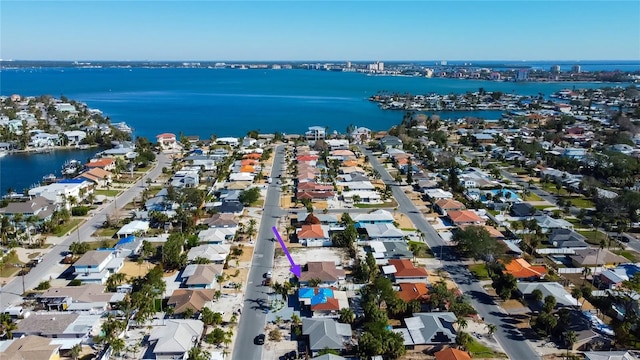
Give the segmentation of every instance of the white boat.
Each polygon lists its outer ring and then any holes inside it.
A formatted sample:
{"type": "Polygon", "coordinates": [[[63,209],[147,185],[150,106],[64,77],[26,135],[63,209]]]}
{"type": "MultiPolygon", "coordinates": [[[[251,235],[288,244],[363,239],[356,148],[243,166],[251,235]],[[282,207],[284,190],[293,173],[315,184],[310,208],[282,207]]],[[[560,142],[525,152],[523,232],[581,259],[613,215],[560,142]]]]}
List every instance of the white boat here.
{"type": "Polygon", "coordinates": [[[7,155],[8,153],[8,151],[4,150],[0,150],[0,158],[1,158],[7,155]]]}

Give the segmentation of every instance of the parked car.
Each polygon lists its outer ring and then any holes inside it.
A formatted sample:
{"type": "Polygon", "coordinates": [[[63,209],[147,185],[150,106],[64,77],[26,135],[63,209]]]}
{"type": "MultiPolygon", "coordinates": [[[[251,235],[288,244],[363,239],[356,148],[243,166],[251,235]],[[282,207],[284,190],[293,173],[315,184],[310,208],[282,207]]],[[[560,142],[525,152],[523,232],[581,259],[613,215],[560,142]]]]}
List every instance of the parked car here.
{"type": "Polygon", "coordinates": [[[254,342],[256,345],[262,345],[266,342],[265,341],[266,336],[263,334],[261,334],[255,337],[254,342]]]}

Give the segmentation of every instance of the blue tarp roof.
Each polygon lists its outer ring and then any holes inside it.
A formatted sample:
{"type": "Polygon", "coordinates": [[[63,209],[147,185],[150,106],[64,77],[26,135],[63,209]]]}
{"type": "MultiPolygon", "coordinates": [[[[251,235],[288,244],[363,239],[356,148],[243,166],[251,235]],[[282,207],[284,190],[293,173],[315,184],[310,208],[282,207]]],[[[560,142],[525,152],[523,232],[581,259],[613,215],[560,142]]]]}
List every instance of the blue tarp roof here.
{"type": "Polygon", "coordinates": [[[116,245],[116,246],[121,245],[128,244],[126,243],[131,243],[135,240],[135,236],[132,235],[121,239],[116,245]]]}
{"type": "Polygon", "coordinates": [[[329,297],[333,297],[333,290],[330,288],[318,288],[318,294],[322,294],[329,297]]]}
{"type": "Polygon", "coordinates": [[[311,298],[311,305],[323,304],[327,302],[327,296],[324,294],[321,293],[316,295],[311,298]]]}
{"type": "Polygon", "coordinates": [[[315,294],[315,292],[313,288],[301,288],[299,291],[299,298],[312,298],[315,294]]]}

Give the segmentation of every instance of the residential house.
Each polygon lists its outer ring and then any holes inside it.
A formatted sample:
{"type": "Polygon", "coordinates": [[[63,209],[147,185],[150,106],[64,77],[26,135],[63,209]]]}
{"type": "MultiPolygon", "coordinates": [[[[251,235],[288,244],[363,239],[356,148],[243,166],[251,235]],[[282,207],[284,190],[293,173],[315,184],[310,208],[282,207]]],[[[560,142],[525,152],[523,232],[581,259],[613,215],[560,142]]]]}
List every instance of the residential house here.
{"type": "Polygon", "coordinates": [[[517,285],[518,291],[525,297],[530,297],[533,291],[537,289],[541,291],[543,295],[543,299],[548,296],[553,296],[557,302],[557,307],[570,307],[577,306],[577,300],[570,293],[566,291],[562,285],[556,282],[518,282],[517,285]]]}
{"type": "Polygon", "coordinates": [[[211,217],[204,220],[203,223],[207,225],[211,228],[237,228],[238,224],[233,214],[223,213],[219,213],[211,216],[211,217]]]}
{"type": "MultiPolygon", "coordinates": [[[[349,140],[345,139],[328,139],[324,142],[329,146],[329,150],[332,151],[331,155],[336,155],[332,152],[334,151],[345,150],[350,152],[351,151],[347,150],[349,147],[349,140]]],[[[338,156],[343,156],[346,154],[344,153],[343,153],[338,156]]],[[[353,152],[351,152],[351,156],[354,156],[353,152]]]]}
{"type": "Polygon", "coordinates": [[[176,172],[172,177],[170,183],[174,188],[193,188],[198,186],[200,182],[199,169],[184,169],[176,172]]]}
{"type": "Polygon", "coordinates": [[[364,224],[364,229],[365,229],[370,240],[389,241],[402,241],[404,238],[404,234],[401,230],[396,228],[395,225],[387,223],[378,223],[376,224],[364,224]]]}
{"type": "Polygon", "coordinates": [[[73,130],[71,131],[66,131],[63,133],[67,138],[69,142],[70,145],[76,145],[82,143],[83,140],[87,137],[87,133],[84,131],[77,130],[73,130]]]}
{"type": "Polygon", "coordinates": [[[588,245],[584,236],[574,231],[569,229],[559,228],[552,229],[552,230],[547,241],[556,248],[567,249],[587,249],[588,245]]]}
{"type": "Polygon", "coordinates": [[[432,312],[430,313],[415,313],[413,317],[404,319],[405,327],[391,330],[403,336],[405,346],[413,347],[423,345],[438,345],[455,343],[456,336],[456,332],[452,325],[457,321],[456,315],[451,312],[432,312]]]}
{"type": "Polygon", "coordinates": [[[608,269],[601,272],[598,276],[600,284],[604,284],[607,288],[611,289],[615,289],[621,286],[624,281],[629,281],[635,274],[640,273],[640,265],[636,264],[622,264],[612,269],[608,269]]]}
{"type": "Polygon", "coordinates": [[[398,137],[389,135],[387,135],[380,139],[380,145],[382,149],[386,151],[387,150],[393,148],[402,148],[403,142],[398,137]]]}
{"type": "Polygon", "coordinates": [[[190,309],[197,313],[200,311],[215,298],[216,289],[175,289],[168,300],[166,305],[173,306],[175,314],[180,314],[190,309]]]}
{"type": "Polygon", "coordinates": [[[614,266],[621,264],[627,263],[630,261],[622,256],[616,254],[607,249],[586,248],[588,249],[576,249],[574,254],[568,255],[575,267],[596,266],[614,266]]]}
{"type": "Polygon", "coordinates": [[[180,149],[180,146],[176,138],[176,135],[171,133],[164,133],[156,136],[156,140],[159,146],[162,150],[175,150],[180,149]]]}
{"type": "Polygon", "coordinates": [[[40,186],[30,189],[27,194],[31,197],[36,197],[41,196],[45,198],[49,201],[57,205],[63,205],[69,207],[69,199],[74,198],[79,202],[84,199],[91,190],[92,183],[84,179],[64,179],[54,183],[44,186],[40,186]]]}
{"type": "Polygon", "coordinates": [[[229,145],[232,147],[236,147],[239,145],[239,141],[238,138],[230,137],[220,137],[222,138],[217,138],[216,141],[217,144],[224,144],[229,145]]]}
{"type": "Polygon", "coordinates": [[[194,262],[199,258],[206,259],[210,261],[215,264],[223,264],[230,252],[230,245],[208,244],[203,244],[189,249],[187,256],[189,262],[194,262]]]}
{"type": "Polygon", "coordinates": [[[113,158],[101,158],[99,159],[95,159],[85,164],[85,167],[89,169],[99,168],[108,171],[112,171],[116,169],[116,160],[113,158]]]}
{"type": "Polygon", "coordinates": [[[426,283],[414,283],[409,282],[405,283],[399,283],[400,291],[398,291],[398,297],[407,302],[415,300],[422,302],[428,300],[428,289],[426,283]]]}
{"type": "Polygon", "coordinates": [[[439,199],[434,204],[434,210],[435,210],[442,215],[447,215],[447,211],[459,211],[467,208],[460,202],[456,200],[450,199],[439,199]]]}
{"type": "Polygon", "coordinates": [[[411,260],[407,259],[391,259],[387,262],[396,269],[391,273],[396,283],[408,282],[415,283],[427,283],[428,274],[425,268],[419,267],[415,267],[411,260]]]}
{"type": "Polygon", "coordinates": [[[238,201],[224,201],[219,205],[214,208],[219,212],[217,213],[227,214],[238,215],[242,214],[242,213],[244,209],[244,205],[238,201]]]}
{"type": "Polygon", "coordinates": [[[50,311],[86,311],[99,314],[109,309],[111,305],[123,300],[125,294],[120,293],[106,292],[106,286],[99,284],[87,284],[79,286],[53,287],[49,289],[38,297],[38,302],[44,306],[44,308],[50,311]]]}
{"type": "Polygon", "coordinates": [[[52,338],[63,339],[77,339],[77,344],[89,340],[99,331],[101,322],[101,314],[96,315],[72,313],[64,313],[58,312],[54,313],[46,312],[35,313],[17,323],[17,328],[13,333],[14,338],[19,338],[34,335],[52,339],[52,338]]]}
{"type": "Polygon", "coordinates": [[[332,191],[324,191],[320,192],[316,191],[298,191],[296,195],[296,198],[300,200],[305,200],[305,199],[313,201],[322,200],[326,200],[335,197],[335,193],[332,191]]]}
{"type": "Polygon", "coordinates": [[[326,354],[318,356],[311,358],[313,360],[347,360],[347,358],[329,353],[327,354],[326,354]]]}
{"type": "Polygon", "coordinates": [[[423,192],[428,198],[431,202],[434,202],[441,199],[451,199],[453,198],[453,194],[451,192],[443,190],[439,188],[428,188],[423,190],[423,192]]]}
{"type": "Polygon", "coordinates": [[[123,266],[124,262],[124,258],[116,257],[113,250],[108,249],[106,250],[93,250],[86,253],[74,263],[74,275],[84,283],[91,283],[104,284],[110,275],[118,272],[123,266]]]}
{"type": "Polygon", "coordinates": [[[436,360],[470,360],[472,359],[468,352],[449,347],[445,349],[439,351],[434,354],[436,360]]]}
{"type": "Polygon", "coordinates": [[[157,360],[162,360],[185,359],[190,349],[197,345],[204,329],[204,325],[200,320],[182,319],[170,319],[163,321],[163,325],[154,327],[148,339],[152,347],[151,351],[157,360]]]}
{"type": "Polygon", "coordinates": [[[298,292],[298,299],[301,306],[309,309],[312,313],[314,318],[321,317],[332,317],[337,318],[339,310],[343,308],[349,308],[349,302],[345,291],[338,291],[337,289],[328,287],[317,287],[313,288],[307,287],[303,287],[298,292]]]}
{"type": "Polygon", "coordinates": [[[150,225],[149,221],[137,220],[133,220],[123,226],[118,230],[116,234],[118,238],[123,238],[128,237],[133,235],[138,236],[149,231],[150,225]]]}
{"type": "Polygon", "coordinates": [[[218,264],[191,264],[186,266],[181,275],[185,287],[195,289],[209,289],[214,288],[217,280],[217,277],[223,273],[223,266],[218,264]]]}
{"type": "Polygon", "coordinates": [[[563,219],[556,219],[550,216],[546,215],[542,215],[538,216],[534,216],[534,218],[537,222],[541,229],[544,234],[555,229],[568,229],[573,230],[574,228],[573,224],[563,219]]]}
{"type": "Polygon", "coordinates": [[[297,237],[300,243],[306,246],[312,247],[325,246],[332,246],[333,244],[331,239],[329,235],[329,231],[328,226],[323,225],[319,224],[304,224],[297,232],[297,237]]]}
{"type": "Polygon", "coordinates": [[[309,141],[313,141],[324,140],[326,137],[326,130],[324,127],[318,126],[312,126],[307,129],[309,130],[305,132],[305,139],[309,141]]]}
{"type": "Polygon", "coordinates": [[[56,207],[48,199],[38,196],[23,202],[9,202],[7,206],[3,209],[1,211],[3,215],[12,218],[18,215],[24,220],[32,216],[37,216],[40,221],[45,221],[50,219],[56,207]]]}
{"type": "Polygon", "coordinates": [[[367,224],[393,224],[394,220],[393,215],[389,211],[380,209],[370,213],[360,214],[356,215],[353,219],[356,224],[356,227],[363,227],[367,224]]]}
{"type": "Polygon", "coordinates": [[[198,233],[198,237],[201,243],[216,244],[222,244],[233,240],[237,231],[237,226],[232,228],[211,228],[203,230],[198,233]]]}
{"type": "Polygon", "coordinates": [[[536,213],[536,209],[530,204],[525,202],[518,202],[512,204],[510,210],[510,215],[517,218],[527,218],[532,216],[536,213]]]}
{"type": "Polygon", "coordinates": [[[92,182],[97,187],[103,188],[111,184],[113,174],[109,171],[98,168],[92,168],[82,173],[75,178],[86,180],[92,182]]]}
{"type": "Polygon", "coordinates": [[[381,197],[380,193],[374,190],[354,190],[350,191],[343,191],[342,196],[345,202],[350,203],[378,204],[382,203],[381,197]]]}
{"type": "Polygon", "coordinates": [[[312,216],[317,219],[323,225],[327,225],[331,228],[339,227],[339,222],[336,216],[328,213],[326,214],[320,213],[316,213],[310,214],[304,211],[297,212],[298,223],[308,223],[307,220],[308,216],[312,216]]]}
{"type": "Polygon", "coordinates": [[[335,319],[328,319],[324,318],[320,319],[312,318],[303,318],[302,331],[303,335],[307,336],[309,340],[309,349],[313,357],[320,351],[326,349],[331,349],[340,352],[345,349],[345,345],[351,342],[352,333],[351,326],[347,324],[338,323],[335,319]]]}
{"type": "Polygon", "coordinates": [[[300,281],[301,285],[306,285],[312,279],[320,279],[321,284],[330,285],[336,285],[345,280],[345,271],[341,268],[337,268],[335,263],[330,261],[319,261],[317,262],[308,262],[301,274],[300,281]]]}
{"type": "Polygon", "coordinates": [[[371,138],[372,131],[369,129],[365,127],[357,127],[350,134],[352,138],[356,144],[360,144],[367,143],[371,138]]]}
{"type": "Polygon", "coordinates": [[[513,275],[516,279],[521,280],[535,280],[543,278],[547,271],[546,267],[542,265],[532,265],[524,259],[520,258],[516,258],[511,260],[510,262],[504,264],[505,268],[504,272],[513,275]]]}
{"type": "Polygon", "coordinates": [[[0,345],[0,359],[7,360],[60,360],[60,352],[61,345],[53,343],[51,339],[44,337],[31,335],[20,338],[16,338],[6,341],[5,344],[0,345]]]}
{"type": "Polygon", "coordinates": [[[448,211],[446,216],[451,222],[454,226],[469,225],[484,225],[485,221],[473,211],[469,210],[456,210],[452,211],[448,211]]]}

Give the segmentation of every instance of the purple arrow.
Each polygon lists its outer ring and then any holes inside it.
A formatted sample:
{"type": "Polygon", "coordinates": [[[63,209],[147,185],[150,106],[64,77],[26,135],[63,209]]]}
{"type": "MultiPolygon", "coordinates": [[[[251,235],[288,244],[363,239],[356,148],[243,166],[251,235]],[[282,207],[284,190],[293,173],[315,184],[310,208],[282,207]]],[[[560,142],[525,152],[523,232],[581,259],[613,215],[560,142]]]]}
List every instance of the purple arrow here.
{"type": "Polygon", "coordinates": [[[301,275],[301,266],[295,263],[290,254],[276,227],[274,226],[273,225],[272,229],[282,248],[290,263],[291,267],[290,271],[299,278],[301,275]]]}

